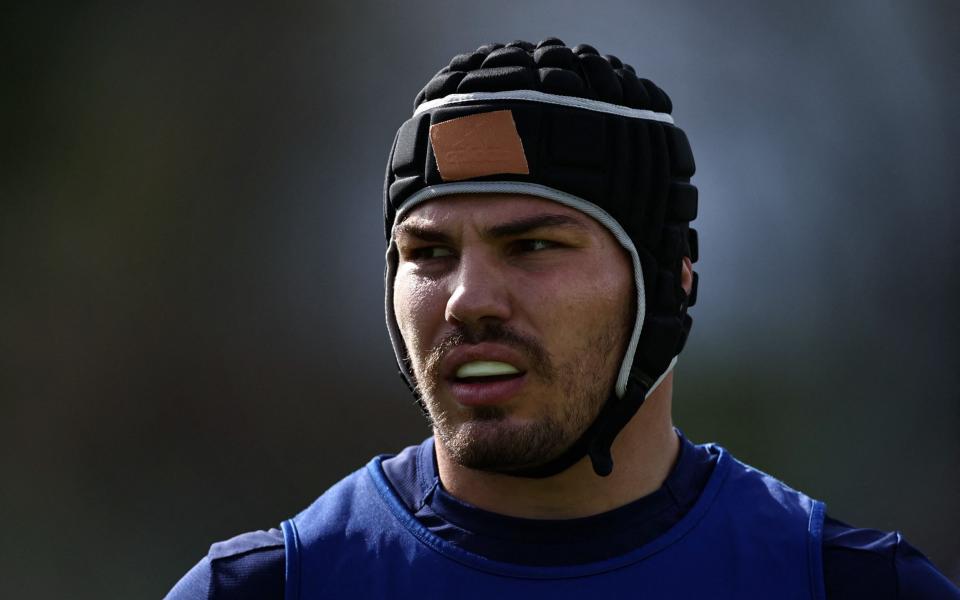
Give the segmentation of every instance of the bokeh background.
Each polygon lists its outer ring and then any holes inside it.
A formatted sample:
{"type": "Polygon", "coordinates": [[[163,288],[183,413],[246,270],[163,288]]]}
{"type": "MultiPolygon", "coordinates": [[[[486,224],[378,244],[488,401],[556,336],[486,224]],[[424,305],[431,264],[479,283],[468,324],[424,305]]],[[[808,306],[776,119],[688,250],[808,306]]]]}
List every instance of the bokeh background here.
{"type": "Polygon", "coordinates": [[[960,10],[954,1],[697,2],[584,1],[356,2],[229,3],[27,3],[3,9],[0,93],[0,493],[0,594],[5,598],[158,598],[218,539],[277,524],[370,457],[417,441],[428,433],[397,374],[382,319],[382,173],[388,147],[420,87],[453,55],[491,41],[559,37],[571,45],[584,42],[622,58],[668,91],[697,158],[700,195],[701,285],[692,336],[678,368],[676,422],[693,440],[721,442],[738,456],[827,502],[832,515],[861,526],[900,530],[954,580],[960,582],[960,391],[958,129],[960,10]]]}

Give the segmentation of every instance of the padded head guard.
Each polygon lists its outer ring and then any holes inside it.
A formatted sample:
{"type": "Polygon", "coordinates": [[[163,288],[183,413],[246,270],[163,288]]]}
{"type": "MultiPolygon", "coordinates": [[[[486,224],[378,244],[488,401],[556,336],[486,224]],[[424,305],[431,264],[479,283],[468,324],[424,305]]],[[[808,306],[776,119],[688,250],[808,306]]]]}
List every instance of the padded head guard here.
{"type": "Polygon", "coordinates": [[[602,56],[590,45],[567,46],[552,37],[535,45],[523,41],[482,46],[472,53],[458,55],[431,79],[415,99],[414,114],[398,131],[388,161],[384,191],[385,232],[388,242],[386,281],[386,314],[391,337],[404,380],[416,391],[407,351],[394,315],[392,294],[397,254],[392,238],[393,225],[419,203],[442,196],[479,192],[528,194],[544,198],[581,210],[607,227],[633,258],[637,303],[636,319],[614,388],[594,423],[572,447],[550,463],[514,474],[540,478],[559,473],[588,454],[598,475],[612,472],[611,446],[615,437],[674,364],[692,324],[686,310],[696,299],[697,277],[689,297],[681,287],[682,258],[697,260],[697,235],[688,225],[697,213],[697,189],[689,183],[696,166],[685,134],[672,123],[670,98],[649,80],[637,77],[633,68],[613,56],[602,56]]]}

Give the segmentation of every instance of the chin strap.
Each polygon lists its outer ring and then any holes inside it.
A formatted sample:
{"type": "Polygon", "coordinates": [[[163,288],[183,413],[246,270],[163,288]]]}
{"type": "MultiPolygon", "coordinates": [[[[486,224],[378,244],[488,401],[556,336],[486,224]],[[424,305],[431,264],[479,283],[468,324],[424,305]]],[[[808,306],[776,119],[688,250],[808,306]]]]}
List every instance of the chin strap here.
{"type": "Polygon", "coordinates": [[[574,444],[559,456],[544,464],[505,473],[513,476],[531,478],[546,478],[562,472],[581,460],[584,456],[588,456],[597,475],[605,477],[612,473],[613,463],[611,448],[614,440],[642,405],[647,395],[659,382],[635,368],[631,370],[627,389],[622,399],[611,393],[594,422],[574,444]]]}

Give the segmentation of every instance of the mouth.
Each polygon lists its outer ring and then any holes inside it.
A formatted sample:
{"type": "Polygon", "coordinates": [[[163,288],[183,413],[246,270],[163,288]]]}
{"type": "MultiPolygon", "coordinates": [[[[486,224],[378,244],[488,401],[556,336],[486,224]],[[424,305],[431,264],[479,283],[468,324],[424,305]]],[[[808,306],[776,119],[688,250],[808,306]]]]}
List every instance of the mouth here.
{"type": "Polygon", "coordinates": [[[520,392],[526,381],[526,372],[514,365],[507,362],[492,360],[471,360],[458,366],[450,379],[450,387],[455,400],[461,405],[467,407],[490,406],[507,403],[520,392]]]}
{"type": "Polygon", "coordinates": [[[531,378],[531,361],[522,350],[507,344],[492,342],[481,342],[476,344],[460,344],[447,351],[441,360],[439,375],[452,399],[463,408],[504,405],[516,400],[524,391],[531,378]]]}
{"type": "Polygon", "coordinates": [[[458,383],[467,384],[485,383],[503,381],[514,379],[523,375],[520,369],[506,362],[487,360],[476,360],[465,363],[458,367],[454,375],[454,381],[458,383]]]}

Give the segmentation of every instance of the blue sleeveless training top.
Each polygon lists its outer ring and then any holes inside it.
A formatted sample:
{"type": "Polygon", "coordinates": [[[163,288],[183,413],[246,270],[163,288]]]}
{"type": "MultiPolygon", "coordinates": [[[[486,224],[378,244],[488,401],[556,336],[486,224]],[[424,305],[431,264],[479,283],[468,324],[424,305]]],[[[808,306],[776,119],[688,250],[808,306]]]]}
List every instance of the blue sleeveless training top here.
{"type": "Polygon", "coordinates": [[[301,514],[283,523],[287,599],[455,597],[459,600],[490,597],[491,592],[507,597],[583,598],[593,594],[634,594],[645,598],[742,598],[823,599],[824,593],[820,551],[824,506],[772,477],[739,462],[721,448],[712,447],[720,455],[708,483],[690,511],[665,534],[623,555],[597,562],[556,567],[530,566],[499,562],[468,552],[432,533],[414,518],[384,475],[380,456],[330,489],[301,514]]]}

